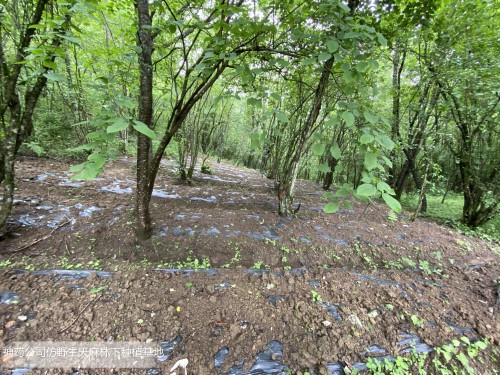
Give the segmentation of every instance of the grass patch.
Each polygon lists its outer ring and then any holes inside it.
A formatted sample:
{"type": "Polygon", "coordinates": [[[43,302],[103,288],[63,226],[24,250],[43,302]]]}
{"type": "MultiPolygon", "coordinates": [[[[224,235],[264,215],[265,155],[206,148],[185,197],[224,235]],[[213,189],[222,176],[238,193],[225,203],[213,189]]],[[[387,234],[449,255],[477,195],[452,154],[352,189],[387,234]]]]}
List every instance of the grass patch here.
{"type": "MultiPolygon", "coordinates": [[[[467,227],[460,223],[463,206],[463,196],[459,194],[449,194],[446,198],[445,202],[441,203],[442,199],[442,195],[427,195],[428,208],[426,213],[421,214],[421,216],[436,219],[439,223],[451,225],[467,235],[473,235],[500,242],[500,214],[494,217],[481,227],[474,229],[467,227]]],[[[418,201],[418,194],[407,194],[402,196],[401,203],[403,208],[410,212],[415,211],[418,201]]]]}

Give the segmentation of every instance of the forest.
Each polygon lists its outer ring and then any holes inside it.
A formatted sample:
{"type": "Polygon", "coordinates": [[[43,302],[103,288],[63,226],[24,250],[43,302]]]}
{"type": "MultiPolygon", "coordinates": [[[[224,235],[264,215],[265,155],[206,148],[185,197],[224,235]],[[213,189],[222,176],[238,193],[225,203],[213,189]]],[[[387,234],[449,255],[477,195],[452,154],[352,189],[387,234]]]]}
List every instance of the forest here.
{"type": "MultiPolygon", "coordinates": [[[[153,366],[123,368],[115,373],[186,374],[330,374],[383,373],[496,374],[499,368],[500,244],[500,122],[500,3],[496,0],[173,0],[0,0],[0,347],[28,341],[134,341],[159,344],[162,352],[153,366]]],[[[3,356],[3,365],[17,374],[35,371],[37,364],[16,362],[3,356]]],[[[55,365],[51,367],[81,369],[87,367],[77,362],[72,366],[55,365]]]]}

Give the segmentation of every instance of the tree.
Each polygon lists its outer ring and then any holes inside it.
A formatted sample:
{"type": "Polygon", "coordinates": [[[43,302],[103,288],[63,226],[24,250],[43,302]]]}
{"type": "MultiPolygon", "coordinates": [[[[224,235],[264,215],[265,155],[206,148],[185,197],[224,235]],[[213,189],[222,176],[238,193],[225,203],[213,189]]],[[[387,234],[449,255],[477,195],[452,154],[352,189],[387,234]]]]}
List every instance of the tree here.
{"type": "Polygon", "coordinates": [[[71,41],[73,37],[70,30],[72,14],[76,0],[59,5],[56,0],[25,0],[5,3],[0,1],[0,181],[3,185],[2,204],[0,210],[0,229],[4,227],[12,207],[15,183],[15,159],[21,145],[33,133],[33,116],[39,99],[49,79],[56,82],[65,79],[54,72],[57,66],[56,57],[64,57],[64,52],[61,46],[64,41],[71,41]]]}
{"type": "Polygon", "coordinates": [[[451,146],[452,152],[458,163],[464,199],[462,222],[474,228],[481,225],[497,214],[499,209],[499,197],[498,172],[500,165],[500,158],[498,152],[498,112],[500,100],[500,87],[497,78],[500,74],[498,35],[495,31],[498,27],[498,19],[494,16],[497,11],[489,1],[479,1],[464,0],[442,8],[442,12],[436,23],[436,50],[433,58],[427,61],[429,71],[435,75],[455,128],[458,133],[456,146],[451,146]]]}

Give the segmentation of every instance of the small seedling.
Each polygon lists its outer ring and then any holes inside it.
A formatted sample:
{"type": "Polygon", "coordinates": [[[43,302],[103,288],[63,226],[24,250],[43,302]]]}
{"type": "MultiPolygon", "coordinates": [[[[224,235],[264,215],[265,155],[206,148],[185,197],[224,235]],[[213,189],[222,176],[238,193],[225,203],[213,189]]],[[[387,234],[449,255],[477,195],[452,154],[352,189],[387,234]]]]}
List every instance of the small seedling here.
{"type": "Polygon", "coordinates": [[[311,290],[312,300],[314,302],[322,302],[322,298],[320,294],[314,290],[311,290]]]}
{"type": "Polygon", "coordinates": [[[99,293],[103,291],[108,287],[104,286],[100,286],[102,287],[98,287],[90,289],[89,294],[93,295],[99,293]]]}
{"type": "Polygon", "coordinates": [[[424,324],[424,320],[419,318],[415,315],[412,315],[411,318],[412,323],[416,326],[420,328],[422,328],[424,324]]]}
{"type": "Polygon", "coordinates": [[[398,217],[396,213],[392,210],[391,210],[388,212],[387,219],[390,222],[396,222],[398,221],[398,217]]]}
{"type": "Polygon", "coordinates": [[[251,267],[255,269],[260,269],[262,267],[263,263],[262,261],[259,261],[255,262],[253,266],[251,267]]]}

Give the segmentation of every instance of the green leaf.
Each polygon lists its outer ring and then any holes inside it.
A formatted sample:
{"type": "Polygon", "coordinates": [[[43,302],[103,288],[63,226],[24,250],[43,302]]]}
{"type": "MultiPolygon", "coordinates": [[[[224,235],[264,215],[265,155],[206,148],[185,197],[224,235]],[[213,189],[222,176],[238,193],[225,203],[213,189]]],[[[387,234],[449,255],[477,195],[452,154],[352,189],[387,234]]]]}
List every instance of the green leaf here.
{"type": "Polygon", "coordinates": [[[346,111],[342,113],[342,117],[346,123],[347,126],[349,127],[353,127],[354,125],[355,118],[353,114],[351,112],[347,111],[346,111]]]}
{"type": "Polygon", "coordinates": [[[312,145],[311,149],[314,155],[316,156],[320,156],[324,154],[325,153],[325,149],[326,147],[324,143],[316,143],[312,145]]]}
{"type": "Polygon", "coordinates": [[[151,129],[144,123],[140,121],[135,120],[133,121],[134,123],[133,128],[138,132],[152,139],[157,139],[156,133],[151,129]]]}
{"type": "Polygon", "coordinates": [[[378,41],[381,46],[386,46],[387,44],[387,40],[382,34],[378,33],[377,37],[378,41]]]}
{"type": "Polygon", "coordinates": [[[78,38],[71,36],[65,35],[61,35],[59,36],[66,40],[70,42],[75,44],[80,45],[80,40],[78,38]]]}
{"type": "Polygon", "coordinates": [[[119,106],[128,108],[129,109],[133,109],[135,108],[135,104],[132,100],[131,98],[127,97],[116,98],[116,102],[119,106]]]}
{"type": "Polygon", "coordinates": [[[326,173],[331,172],[331,170],[327,163],[323,163],[318,165],[317,170],[320,172],[326,173]]]}
{"type": "Polygon", "coordinates": [[[353,76],[351,71],[347,70],[343,72],[343,78],[346,83],[349,83],[353,81],[353,76]]]}
{"type": "Polygon", "coordinates": [[[106,132],[109,133],[114,133],[125,130],[127,127],[128,129],[128,123],[125,119],[121,118],[117,118],[113,123],[113,124],[107,127],[106,132]]]}
{"type": "Polygon", "coordinates": [[[103,156],[97,153],[91,153],[93,154],[89,155],[87,159],[95,164],[96,168],[102,168],[106,161],[106,158],[103,156]]]}
{"type": "Polygon", "coordinates": [[[349,194],[349,190],[345,188],[340,188],[342,189],[337,190],[335,194],[336,197],[341,198],[347,196],[349,194]]]}
{"type": "Polygon", "coordinates": [[[378,183],[377,184],[377,189],[382,192],[386,192],[393,195],[396,193],[394,191],[386,182],[382,181],[378,183]]]}
{"type": "Polygon", "coordinates": [[[343,10],[348,13],[350,12],[350,8],[341,1],[339,1],[338,4],[339,7],[343,10]]]}
{"type": "Polygon", "coordinates": [[[328,60],[333,56],[329,53],[327,52],[323,52],[319,54],[318,59],[318,60],[320,63],[328,60]]]}
{"type": "Polygon", "coordinates": [[[378,120],[377,116],[373,115],[372,113],[368,111],[364,111],[363,113],[366,120],[371,123],[374,124],[376,124],[378,120]]]}
{"type": "Polygon", "coordinates": [[[280,95],[277,93],[273,92],[272,94],[271,92],[271,97],[276,100],[279,101],[281,100],[281,95],[280,95]]]}
{"type": "Polygon", "coordinates": [[[26,147],[30,149],[30,150],[34,152],[39,156],[43,155],[45,151],[44,150],[43,148],[36,143],[34,142],[28,142],[30,143],[25,143],[26,147]]]}
{"type": "Polygon", "coordinates": [[[365,155],[364,162],[365,167],[369,170],[371,170],[377,166],[377,159],[376,155],[372,152],[368,151],[365,155]]]}
{"type": "Polygon", "coordinates": [[[475,344],[478,348],[482,350],[487,349],[485,348],[489,345],[488,344],[482,341],[477,341],[475,344]]]}
{"type": "Polygon", "coordinates": [[[73,180],[90,180],[96,177],[101,171],[101,169],[96,166],[93,162],[86,162],[81,172],[71,178],[73,180]]]}
{"type": "Polygon", "coordinates": [[[400,213],[401,211],[401,204],[394,198],[390,195],[386,193],[382,193],[382,197],[386,203],[391,209],[397,213],[400,213]]]}
{"type": "Polygon", "coordinates": [[[326,42],[326,45],[330,53],[335,53],[339,48],[339,42],[335,39],[331,39],[326,42]]]}
{"type": "Polygon", "coordinates": [[[382,160],[386,163],[385,164],[391,168],[393,167],[393,165],[392,161],[385,156],[382,156],[382,160]]]}
{"type": "Polygon", "coordinates": [[[264,141],[264,134],[262,133],[254,133],[250,135],[251,142],[251,146],[249,146],[253,149],[259,149],[264,141]]]}
{"type": "Polygon", "coordinates": [[[373,196],[377,194],[377,190],[375,186],[374,185],[365,183],[359,186],[356,191],[358,195],[368,197],[373,196]]]}
{"type": "Polygon", "coordinates": [[[106,289],[108,287],[104,286],[99,287],[92,288],[89,290],[89,294],[96,294],[106,289]]]}
{"type": "Polygon", "coordinates": [[[394,143],[391,139],[391,138],[385,135],[380,135],[382,136],[377,136],[377,141],[381,146],[390,151],[393,149],[395,144],[394,143]]]}
{"type": "Polygon", "coordinates": [[[252,98],[248,98],[247,101],[247,105],[254,106],[261,108],[262,106],[262,101],[260,99],[252,98]]]}
{"type": "Polygon", "coordinates": [[[277,120],[284,123],[288,123],[289,122],[289,118],[288,117],[285,113],[278,111],[277,113],[276,111],[276,116],[277,120]]]}
{"type": "Polygon", "coordinates": [[[363,144],[367,144],[371,143],[374,139],[374,137],[372,135],[368,134],[363,134],[360,138],[360,143],[363,144]]]}
{"type": "Polygon", "coordinates": [[[307,58],[302,61],[302,65],[303,65],[307,66],[315,63],[316,62],[316,58],[312,57],[308,58],[307,58]]]}
{"type": "Polygon", "coordinates": [[[364,72],[366,69],[368,64],[366,62],[362,61],[356,64],[356,70],[360,72],[364,72]]]}
{"type": "Polygon", "coordinates": [[[332,118],[331,118],[325,122],[325,125],[328,126],[334,126],[338,125],[340,121],[338,117],[334,117],[332,118]]]}
{"type": "Polygon", "coordinates": [[[331,146],[330,150],[331,156],[338,160],[341,156],[341,151],[339,146],[337,142],[335,144],[331,146]]]}
{"type": "Polygon", "coordinates": [[[53,61],[49,60],[45,60],[42,64],[44,66],[51,69],[56,70],[57,68],[57,63],[53,61]]]}
{"type": "Polygon", "coordinates": [[[85,167],[86,163],[80,163],[82,164],[78,164],[71,167],[69,169],[70,172],[74,173],[82,171],[85,167]]]}
{"type": "Polygon", "coordinates": [[[60,82],[64,82],[66,81],[66,77],[62,75],[52,72],[48,72],[43,74],[48,80],[60,82]]]}
{"type": "Polygon", "coordinates": [[[323,210],[325,213],[329,213],[329,214],[337,212],[339,210],[339,206],[338,203],[334,202],[329,202],[324,206],[323,210]]]}
{"type": "Polygon", "coordinates": [[[329,191],[328,191],[323,194],[323,198],[328,199],[326,200],[331,200],[337,198],[334,196],[336,195],[329,191]]]}
{"type": "Polygon", "coordinates": [[[354,207],[353,206],[351,202],[347,200],[343,200],[343,204],[345,208],[350,210],[354,207]]]}
{"type": "Polygon", "coordinates": [[[312,151],[315,156],[322,156],[324,152],[326,147],[325,144],[321,143],[315,143],[312,147],[312,151]]]}

